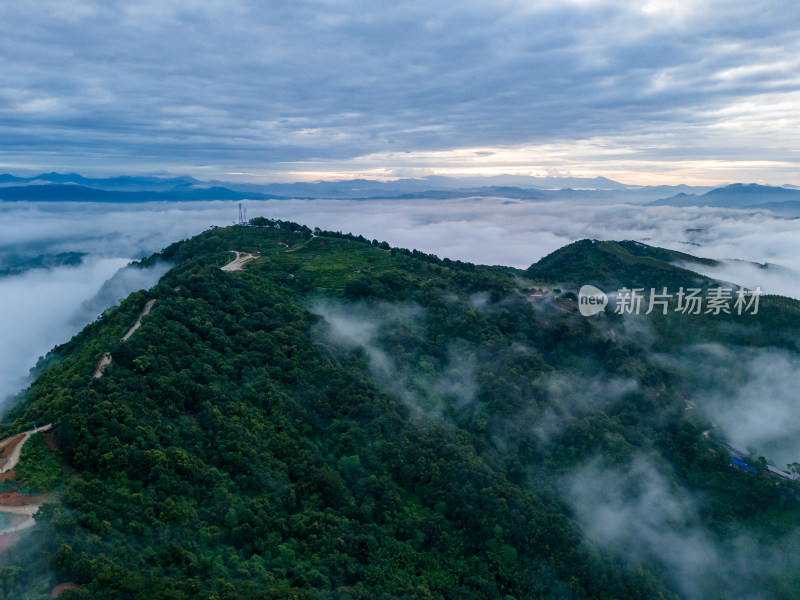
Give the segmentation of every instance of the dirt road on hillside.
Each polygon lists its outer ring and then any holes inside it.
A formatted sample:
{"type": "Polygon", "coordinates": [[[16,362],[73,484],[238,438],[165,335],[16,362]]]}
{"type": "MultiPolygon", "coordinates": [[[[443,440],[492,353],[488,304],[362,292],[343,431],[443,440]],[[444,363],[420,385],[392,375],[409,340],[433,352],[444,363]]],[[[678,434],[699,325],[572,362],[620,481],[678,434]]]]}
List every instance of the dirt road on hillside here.
{"type": "Polygon", "coordinates": [[[150,299],[145,305],[143,309],[138,317],[136,322],[123,337],[121,341],[127,341],[137,329],[141,326],[142,318],[148,314],[151,310],[153,306],[156,302],[156,299],[150,299]]]}
{"type": "Polygon", "coordinates": [[[235,259],[220,268],[224,271],[235,271],[242,270],[245,263],[251,260],[258,258],[257,254],[246,253],[237,251],[230,251],[235,253],[235,259]]]}
{"type": "MultiPolygon", "coordinates": [[[[143,317],[149,314],[152,308],[156,304],[156,299],[150,299],[145,305],[134,324],[121,339],[123,342],[128,340],[141,326],[143,317]]],[[[94,378],[98,378],[102,377],[105,368],[112,363],[112,357],[110,353],[105,352],[96,365],[93,376],[94,378]]]]}
{"type": "Polygon", "coordinates": [[[102,377],[103,371],[107,366],[111,364],[112,358],[109,353],[104,353],[100,360],[98,362],[94,371],[93,377],[98,378],[102,377]]]}
{"type": "Polygon", "coordinates": [[[0,474],[9,471],[14,468],[19,459],[21,450],[24,444],[31,435],[35,433],[49,430],[53,424],[49,424],[35,430],[24,432],[23,437],[14,447],[10,455],[2,465],[0,468],[0,474]]]}

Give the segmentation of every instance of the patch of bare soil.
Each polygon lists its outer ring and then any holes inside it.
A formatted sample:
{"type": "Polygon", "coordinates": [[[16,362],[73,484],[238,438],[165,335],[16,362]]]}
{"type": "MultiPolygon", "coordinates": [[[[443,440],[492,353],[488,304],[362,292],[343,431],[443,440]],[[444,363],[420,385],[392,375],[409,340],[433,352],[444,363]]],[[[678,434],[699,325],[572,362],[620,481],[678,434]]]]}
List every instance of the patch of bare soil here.
{"type": "Polygon", "coordinates": [[[16,492],[2,492],[0,495],[0,506],[25,506],[39,504],[45,500],[47,494],[39,494],[16,492]]]}
{"type": "Polygon", "coordinates": [[[112,356],[108,353],[104,353],[98,362],[95,369],[94,374],[94,378],[98,378],[102,377],[104,369],[112,362],[112,356]]]}
{"type": "Polygon", "coordinates": [[[24,436],[24,432],[4,439],[0,441],[0,460],[8,458],[12,454],[14,449],[22,440],[24,436]]]}
{"type": "Polygon", "coordinates": [[[51,599],[58,598],[61,593],[67,590],[79,590],[80,586],[73,582],[66,582],[58,585],[53,588],[50,594],[51,599]]]}
{"type": "Polygon", "coordinates": [[[260,255],[255,254],[233,251],[235,254],[235,259],[220,268],[224,271],[234,271],[241,270],[246,262],[256,259],[260,255]]]}

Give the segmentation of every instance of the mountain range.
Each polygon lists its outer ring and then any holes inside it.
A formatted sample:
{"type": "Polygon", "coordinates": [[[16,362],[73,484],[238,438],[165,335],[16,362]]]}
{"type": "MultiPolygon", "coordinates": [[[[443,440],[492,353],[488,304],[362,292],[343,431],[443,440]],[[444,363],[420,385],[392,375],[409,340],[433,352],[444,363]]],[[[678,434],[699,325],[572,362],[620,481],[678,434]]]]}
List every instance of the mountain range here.
{"type": "Polygon", "coordinates": [[[45,173],[28,177],[21,177],[8,174],[0,175],[0,201],[83,201],[134,202],[219,199],[226,200],[291,198],[339,198],[343,199],[392,198],[455,198],[469,196],[495,196],[529,200],[547,200],[566,196],[589,198],[612,202],[625,198],[636,200],[651,200],[679,192],[701,193],[711,189],[685,186],[627,186],[605,178],[539,177],[501,175],[490,177],[472,177],[460,178],[433,176],[417,179],[401,179],[387,182],[362,179],[328,182],[307,182],[260,184],[217,181],[200,181],[191,177],[133,177],[89,178],[76,174],[45,173]]]}
{"type": "Polygon", "coordinates": [[[601,203],[647,203],[653,206],[705,206],[729,208],[769,210],[784,216],[800,216],[800,191],[792,187],[781,187],[752,184],[733,184],[718,188],[684,186],[630,186],[605,178],[541,177],[501,175],[489,177],[469,177],[461,178],[434,176],[417,179],[401,179],[387,182],[361,179],[330,182],[253,184],[218,181],[200,181],[191,177],[135,177],[89,178],[76,174],[45,173],[28,177],[20,177],[8,174],[0,175],[0,201],[36,201],[129,202],[227,200],[262,200],[295,198],[382,199],[453,199],[469,197],[497,197],[517,201],[576,200],[601,203]]]}
{"type": "MultiPolygon", "coordinates": [[[[726,425],[748,409],[733,402],[748,384],[749,361],[796,362],[800,302],[776,296],[760,296],[758,310],[681,312],[677,297],[652,314],[616,312],[611,305],[591,318],[581,315],[579,287],[697,289],[708,296],[720,283],[685,268],[707,260],[634,242],[584,240],[559,249],[525,270],[472,264],[400,248],[376,240],[260,217],[245,226],[214,228],[138,262],[140,270],[172,265],[154,288],[135,292],[39,361],[35,380],[0,423],[0,438],[29,434],[16,471],[0,482],[0,494],[23,491],[38,510],[35,529],[6,535],[22,536],[1,559],[0,580],[5,597],[189,599],[366,598],[494,599],[529,598],[798,598],[797,572],[800,484],[769,464],[770,452],[732,439],[726,425]],[[32,431],[36,424],[53,426],[46,434],[32,431]]],[[[776,393],[759,396],[756,409],[769,412],[776,393]]]]}
{"type": "Polygon", "coordinates": [[[754,184],[733,184],[719,188],[716,188],[700,195],[682,192],[668,198],[661,199],[650,203],[651,205],[684,207],[689,206],[702,206],[744,209],[760,208],[770,210],[797,211],[800,206],[800,190],[792,188],[769,186],[754,184]]]}

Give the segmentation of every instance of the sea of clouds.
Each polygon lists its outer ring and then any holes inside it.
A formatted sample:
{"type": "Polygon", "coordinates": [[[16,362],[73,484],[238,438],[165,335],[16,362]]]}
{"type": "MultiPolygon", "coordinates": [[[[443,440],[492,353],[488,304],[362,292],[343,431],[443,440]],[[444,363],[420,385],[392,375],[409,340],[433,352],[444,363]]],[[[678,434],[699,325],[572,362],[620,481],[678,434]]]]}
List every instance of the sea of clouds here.
{"type": "MultiPolygon", "coordinates": [[[[708,208],[652,207],[622,204],[604,205],[573,200],[546,202],[512,201],[501,198],[468,198],[452,200],[281,200],[244,202],[248,217],[261,216],[291,220],[313,227],[356,233],[395,245],[477,263],[510,265],[523,268],[564,245],[582,238],[615,240],[632,239],[709,258],[727,259],[721,267],[704,270],[709,274],[750,287],[760,286],[765,291],[800,298],[800,255],[796,251],[800,220],[775,217],[767,212],[708,208]],[[771,263],[766,269],[751,263],[771,263]]],[[[192,236],[214,225],[230,225],[238,216],[238,203],[222,201],[209,202],[121,204],[83,203],[0,203],[0,256],[32,257],[73,251],[87,253],[79,265],[33,270],[0,279],[0,398],[5,398],[22,388],[29,368],[54,345],[62,343],[103,310],[134,290],[152,286],[163,271],[156,270],[147,275],[121,278],[114,293],[96,297],[104,282],[130,261],[158,251],[174,241],[192,236]]]]}

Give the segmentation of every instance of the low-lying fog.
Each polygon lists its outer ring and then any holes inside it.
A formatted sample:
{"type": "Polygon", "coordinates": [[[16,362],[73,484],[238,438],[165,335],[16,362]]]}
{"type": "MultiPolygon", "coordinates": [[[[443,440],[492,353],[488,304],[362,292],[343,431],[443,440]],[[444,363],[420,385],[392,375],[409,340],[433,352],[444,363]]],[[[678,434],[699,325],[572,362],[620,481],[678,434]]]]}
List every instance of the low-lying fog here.
{"type": "MultiPolygon", "coordinates": [[[[708,273],[750,287],[800,298],[800,255],[796,252],[800,220],[779,218],[763,212],[707,208],[686,208],[583,204],[577,201],[540,202],[512,201],[500,198],[472,198],[456,200],[281,200],[244,202],[248,217],[263,216],[296,221],[313,227],[357,233],[396,245],[472,262],[526,267],[551,251],[580,238],[633,239],[706,257],[733,260],[708,273]],[[768,269],[737,260],[771,264],[768,269]]],[[[144,257],[179,239],[195,235],[213,225],[231,224],[238,216],[237,202],[213,201],[185,203],[110,204],[83,203],[0,203],[0,258],[6,264],[13,253],[16,260],[73,251],[87,253],[79,265],[33,270],[0,279],[0,399],[19,391],[24,377],[40,355],[69,338],[101,311],[135,289],[152,285],[161,273],[152,273],[141,280],[126,277],[113,293],[84,304],[95,296],[104,282],[131,259],[144,257]]]]}

